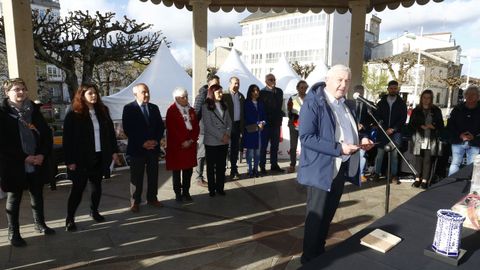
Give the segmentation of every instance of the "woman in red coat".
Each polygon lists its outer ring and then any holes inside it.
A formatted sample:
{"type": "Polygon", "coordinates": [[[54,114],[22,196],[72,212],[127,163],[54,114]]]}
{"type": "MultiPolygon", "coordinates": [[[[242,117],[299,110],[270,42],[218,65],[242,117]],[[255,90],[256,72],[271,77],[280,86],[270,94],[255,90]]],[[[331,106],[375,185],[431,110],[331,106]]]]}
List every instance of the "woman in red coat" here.
{"type": "Polygon", "coordinates": [[[191,178],[193,169],[197,164],[196,156],[197,142],[199,135],[199,126],[198,119],[193,108],[188,104],[188,93],[184,88],[178,87],[173,90],[174,103],[168,108],[166,116],[167,137],[166,150],[166,169],[172,171],[173,177],[173,187],[176,197],[176,202],[188,201],[192,201],[189,191],[191,178]]]}

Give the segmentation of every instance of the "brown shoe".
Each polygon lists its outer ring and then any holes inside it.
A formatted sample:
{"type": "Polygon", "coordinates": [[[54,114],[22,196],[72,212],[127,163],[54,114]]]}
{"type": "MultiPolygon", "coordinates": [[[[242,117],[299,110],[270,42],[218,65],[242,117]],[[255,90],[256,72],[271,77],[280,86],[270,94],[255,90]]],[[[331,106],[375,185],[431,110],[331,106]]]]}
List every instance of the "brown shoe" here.
{"type": "Polygon", "coordinates": [[[393,177],[392,179],[392,183],[394,183],[398,185],[402,183],[401,182],[399,178],[397,177],[393,177]]]}
{"type": "Polygon", "coordinates": [[[130,211],[134,213],[138,213],[139,211],[139,206],[138,204],[132,203],[131,208],[130,206],[130,211]]]}
{"type": "Polygon", "coordinates": [[[288,173],[294,173],[295,171],[295,166],[289,166],[289,168],[287,170],[288,173]]]}
{"type": "Polygon", "coordinates": [[[150,201],[146,204],[159,208],[163,207],[163,205],[160,201],[156,200],[157,201],[150,201]]]}

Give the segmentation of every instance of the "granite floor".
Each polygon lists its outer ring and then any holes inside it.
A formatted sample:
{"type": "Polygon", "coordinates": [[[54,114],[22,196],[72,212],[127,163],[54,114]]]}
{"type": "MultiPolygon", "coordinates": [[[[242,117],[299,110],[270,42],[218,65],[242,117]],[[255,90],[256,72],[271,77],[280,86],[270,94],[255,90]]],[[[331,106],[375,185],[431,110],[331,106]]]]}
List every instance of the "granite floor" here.
{"type": "MultiPolygon", "coordinates": [[[[60,182],[56,191],[44,190],[47,223],[58,231],[55,236],[44,236],[34,232],[28,194],[23,197],[21,212],[21,232],[29,246],[15,249],[8,244],[6,218],[0,219],[0,269],[72,269],[76,268],[97,269],[287,269],[297,269],[300,265],[299,258],[302,248],[303,228],[306,192],[295,180],[296,174],[279,174],[256,178],[242,179],[226,183],[226,196],[209,197],[207,189],[199,186],[192,180],[191,193],[194,201],[190,203],[177,203],[174,199],[170,174],[161,165],[158,197],[164,204],[163,209],[141,204],[139,213],[130,213],[129,208],[129,170],[120,171],[104,182],[101,211],[108,221],[96,224],[89,216],[89,192],[87,188],[77,214],[78,232],[68,232],[64,231],[67,198],[70,190],[70,181],[60,182]]],[[[333,222],[327,244],[328,249],[363,228],[384,214],[385,198],[385,181],[376,183],[367,182],[360,188],[347,183],[341,203],[333,222]]],[[[421,191],[411,187],[409,183],[391,186],[390,210],[399,205],[421,191]]],[[[247,171],[244,163],[240,165],[240,173],[247,171]]],[[[288,162],[284,161],[279,164],[286,169],[288,162]]],[[[5,208],[4,198],[0,203],[0,207],[5,208]]]]}

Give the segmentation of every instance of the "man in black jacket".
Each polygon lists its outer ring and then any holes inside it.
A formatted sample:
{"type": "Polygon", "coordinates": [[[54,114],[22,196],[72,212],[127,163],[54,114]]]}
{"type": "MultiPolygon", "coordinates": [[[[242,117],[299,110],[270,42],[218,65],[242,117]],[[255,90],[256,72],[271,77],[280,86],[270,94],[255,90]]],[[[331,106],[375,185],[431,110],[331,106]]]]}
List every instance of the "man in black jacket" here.
{"type": "Polygon", "coordinates": [[[134,212],[138,212],[141,201],[141,195],[143,187],[143,181],[145,168],[147,173],[147,200],[148,204],[159,208],[163,205],[157,200],[158,186],[158,174],[159,164],[160,142],[164,134],[164,124],[158,106],[149,102],[150,98],[150,94],[148,86],[142,82],[133,87],[133,92],[136,100],[124,106],[122,117],[122,122],[124,131],[128,138],[127,154],[130,160],[131,182],[131,194],[132,194],[130,211],[134,212]]]}
{"type": "Polygon", "coordinates": [[[285,114],[283,110],[283,92],[281,88],[276,87],[276,77],[272,74],[267,74],[265,78],[266,87],[261,90],[259,100],[264,103],[266,116],[266,125],[264,129],[266,136],[265,142],[262,142],[260,154],[260,164],[261,174],[266,175],[266,153],[267,145],[270,141],[270,157],[271,171],[282,173],[285,171],[278,166],[278,153],[280,137],[280,132],[283,118],[285,114]]]}
{"type": "MultiPolygon", "coordinates": [[[[401,129],[405,125],[407,114],[407,109],[406,104],[399,95],[399,86],[397,81],[392,80],[388,84],[388,94],[382,97],[377,105],[378,109],[376,112],[376,116],[387,133],[397,147],[400,147],[402,138],[401,129]]],[[[383,133],[379,132],[378,131],[377,140],[380,143],[377,149],[377,154],[375,162],[375,173],[373,176],[373,180],[378,180],[382,168],[384,153],[385,152],[384,148],[389,142],[383,133]]],[[[397,151],[393,150],[391,156],[392,157],[391,164],[391,169],[392,181],[399,185],[400,183],[397,173],[398,171],[398,156],[397,151]]]]}
{"type": "Polygon", "coordinates": [[[470,86],[464,91],[465,102],[458,105],[453,109],[448,120],[447,127],[450,137],[450,141],[452,145],[452,160],[448,175],[453,174],[458,171],[465,154],[467,159],[467,164],[471,164],[475,156],[480,153],[480,106],[478,102],[479,100],[479,90],[477,86],[470,86]]]}
{"type": "Polygon", "coordinates": [[[208,87],[214,84],[219,84],[220,78],[216,75],[212,75],[207,78],[207,84],[203,86],[198,90],[198,94],[195,98],[194,107],[195,112],[198,118],[200,127],[200,133],[198,141],[197,154],[197,167],[195,167],[195,171],[197,175],[196,177],[198,185],[204,187],[208,187],[208,183],[204,180],[203,173],[204,168],[205,164],[205,147],[203,141],[204,138],[203,123],[201,120],[202,114],[202,107],[205,102],[207,95],[208,91],[208,87]]]}

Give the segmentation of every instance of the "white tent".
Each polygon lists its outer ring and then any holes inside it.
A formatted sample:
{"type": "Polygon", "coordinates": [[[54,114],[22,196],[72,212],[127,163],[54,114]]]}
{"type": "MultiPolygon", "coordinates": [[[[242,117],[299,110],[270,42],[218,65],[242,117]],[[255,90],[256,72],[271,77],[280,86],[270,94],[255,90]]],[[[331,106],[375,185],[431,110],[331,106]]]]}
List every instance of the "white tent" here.
{"type": "Polygon", "coordinates": [[[237,50],[232,48],[230,53],[224,63],[221,67],[216,74],[220,79],[220,83],[225,91],[229,86],[229,79],[233,76],[238,77],[240,81],[240,92],[246,95],[248,88],[251,84],[256,84],[260,89],[264,87],[264,84],[259,81],[249,70],[245,65],[239,56],[237,50]]]}
{"type": "Polygon", "coordinates": [[[324,62],[321,60],[320,60],[316,63],[315,68],[309,75],[306,80],[309,86],[311,86],[318,82],[326,80],[325,79],[326,74],[328,70],[328,69],[324,62]]]}
{"type": "Polygon", "coordinates": [[[282,89],[285,94],[296,94],[296,87],[295,89],[296,83],[301,79],[298,75],[292,68],[284,55],[282,55],[279,59],[272,72],[271,73],[275,75],[276,79],[276,86],[282,89]],[[294,85],[293,88],[290,86],[294,85]]]}
{"type": "Polygon", "coordinates": [[[133,90],[133,86],[139,83],[144,83],[149,86],[150,92],[150,102],[159,106],[163,118],[169,105],[173,103],[172,91],[175,87],[180,86],[186,88],[191,97],[191,92],[192,79],[186,72],[177,62],[166,45],[162,42],[156,54],[153,58],[151,62],[141,75],[133,82],[128,86],[117,93],[109,96],[103,97],[102,100],[109,109],[113,120],[121,119],[124,105],[134,101],[133,90]]]}

